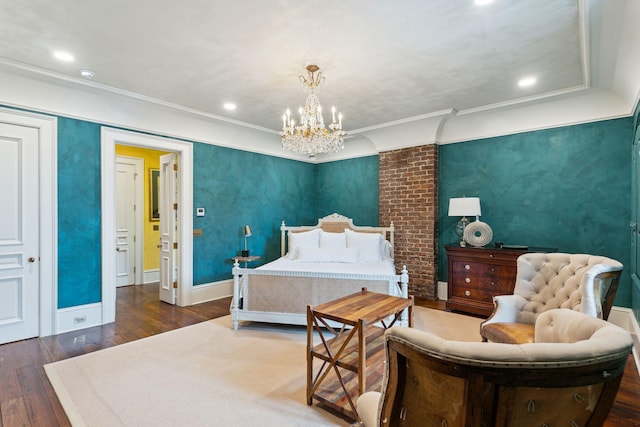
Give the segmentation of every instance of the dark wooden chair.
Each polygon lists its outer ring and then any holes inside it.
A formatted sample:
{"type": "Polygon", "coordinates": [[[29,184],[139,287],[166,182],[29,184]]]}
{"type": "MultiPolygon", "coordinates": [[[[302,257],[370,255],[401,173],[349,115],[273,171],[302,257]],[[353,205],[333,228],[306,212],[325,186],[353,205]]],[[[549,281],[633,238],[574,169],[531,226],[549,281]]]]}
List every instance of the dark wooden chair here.
{"type": "Polygon", "coordinates": [[[632,345],[631,335],[618,327],[600,319],[570,310],[557,309],[548,311],[538,317],[536,325],[536,343],[516,344],[447,341],[430,333],[410,328],[398,327],[386,331],[387,370],[382,392],[366,392],[357,401],[357,410],[363,426],[433,426],[444,427],[467,426],[601,426],[613,404],[632,345]]]}

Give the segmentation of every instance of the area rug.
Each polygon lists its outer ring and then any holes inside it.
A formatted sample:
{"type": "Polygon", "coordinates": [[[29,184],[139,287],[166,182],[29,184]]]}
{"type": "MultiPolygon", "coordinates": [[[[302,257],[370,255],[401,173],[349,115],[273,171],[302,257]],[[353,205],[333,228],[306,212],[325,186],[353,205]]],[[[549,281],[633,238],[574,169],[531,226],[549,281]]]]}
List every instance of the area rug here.
{"type": "MultiPolygon", "coordinates": [[[[46,365],[45,370],[66,413],[74,426],[297,426],[350,426],[349,422],[314,404],[306,405],[306,328],[245,322],[236,332],[232,329],[230,316],[212,320],[103,350],[46,365]]],[[[433,332],[445,338],[479,342],[479,319],[441,311],[415,307],[415,327],[433,332]]]]}

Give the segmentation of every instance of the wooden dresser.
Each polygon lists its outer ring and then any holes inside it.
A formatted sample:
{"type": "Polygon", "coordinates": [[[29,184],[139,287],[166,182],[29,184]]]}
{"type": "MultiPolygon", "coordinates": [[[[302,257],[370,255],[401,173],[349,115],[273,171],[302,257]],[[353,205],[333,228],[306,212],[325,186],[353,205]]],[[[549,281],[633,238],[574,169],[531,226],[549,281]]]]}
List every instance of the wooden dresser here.
{"type": "Polygon", "coordinates": [[[513,293],[517,268],[516,261],[519,256],[528,252],[552,252],[556,249],[548,248],[528,248],[527,250],[499,249],[484,247],[462,247],[457,244],[445,245],[448,259],[448,299],[446,305],[447,309],[471,313],[489,317],[493,310],[493,296],[513,293]]]}

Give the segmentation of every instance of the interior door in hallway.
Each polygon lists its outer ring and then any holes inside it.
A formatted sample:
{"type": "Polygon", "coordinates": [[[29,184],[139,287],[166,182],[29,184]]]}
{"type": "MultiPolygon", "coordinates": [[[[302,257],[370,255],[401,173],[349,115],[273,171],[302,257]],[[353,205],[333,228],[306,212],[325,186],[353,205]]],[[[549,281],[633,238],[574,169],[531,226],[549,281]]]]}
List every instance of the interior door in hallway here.
{"type": "Polygon", "coordinates": [[[141,284],[142,280],[137,280],[138,276],[137,272],[142,270],[142,258],[141,241],[143,239],[141,226],[137,222],[141,220],[142,204],[143,178],[142,173],[144,166],[143,159],[121,156],[116,157],[116,177],[115,181],[116,203],[116,216],[115,220],[116,230],[116,287],[137,284],[141,284]]]}
{"type": "Polygon", "coordinates": [[[39,187],[38,129],[29,127],[4,123],[0,123],[0,198],[1,202],[0,207],[0,344],[38,336],[39,332],[39,205],[38,201],[39,187]]]}
{"type": "Polygon", "coordinates": [[[179,249],[177,245],[178,211],[177,194],[177,156],[174,152],[160,157],[159,197],[160,219],[160,280],[159,293],[160,300],[172,304],[176,304],[176,289],[178,285],[177,279],[178,275],[177,253],[179,249]]]}

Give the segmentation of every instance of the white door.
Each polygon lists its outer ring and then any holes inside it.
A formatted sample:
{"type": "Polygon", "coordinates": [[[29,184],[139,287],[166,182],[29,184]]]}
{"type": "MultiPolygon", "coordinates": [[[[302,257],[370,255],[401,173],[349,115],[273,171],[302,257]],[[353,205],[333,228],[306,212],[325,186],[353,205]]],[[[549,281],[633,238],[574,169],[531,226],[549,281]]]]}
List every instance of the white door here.
{"type": "Polygon", "coordinates": [[[136,186],[136,172],[134,164],[122,162],[118,157],[116,165],[116,178],[115,182],[116,204],[116,286],[125,286],[135,284],[135,271],[136,259],[135,242],[136,236],[135,232],[136,186]]]}
{"type": "Polygon", "coordinates": [[[39,332],[39,206],[38,202],[39,186],[38,129],[8,124],[0,123],[0,220],[0,344],[38,336],[39,332]]]}
{"type": "Polygon", "coordinates": [[[177,191],[177,155],[172,153],[160,156],[159,197],[160,219],[160,280],[159,293],[160,300],[172,304],[176,304],[177,272],[177,232],[178,218],[177,191]]]}

